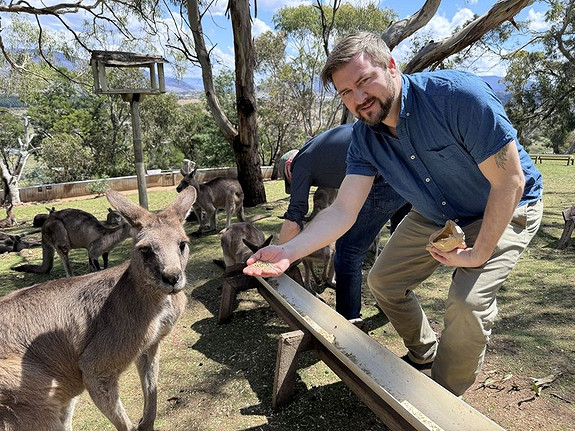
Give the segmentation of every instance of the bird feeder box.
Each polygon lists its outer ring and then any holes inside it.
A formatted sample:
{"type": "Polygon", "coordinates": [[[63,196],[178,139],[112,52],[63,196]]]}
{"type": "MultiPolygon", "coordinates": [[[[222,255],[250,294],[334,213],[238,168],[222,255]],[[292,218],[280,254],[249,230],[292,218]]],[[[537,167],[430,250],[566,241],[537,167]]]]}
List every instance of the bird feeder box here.
{"type": "Polygon", "coordinates": [[[165,93],[165,89],[164,64],[168,62],[163,57],[137,54],[133,53],[116,51],[92,51],[91,63],[94,80],[94,93],[99,94],[158,94],[165,93]],[[125,69],[140,69],[144,74],[149,76],[148,86],[144,86],[141,82],[135,82],[129,79],[121,79],[122,85],[126,85],[126,87],[120,88],[115,88],[110,85],[107,78],[107,70],[113,68],[117,68],[120,73],[125,69]],[[131,81],[135,84],[129,85],[131,81]]]}
{"type": "Polygon", "coordinates": [[[142,207],[148,208],[146,173],[142,143],[140,120],[139,102],[143,99],[144,95],[157,95],[165,93],[165,79],[163,65],[168,61],[160,56],[153,56],[117,51],[92,51],[91,63],[94,80],[94,94],[120,94],[124,101],[130,103],[136,173],[138,186],[139,202],[142,207]],[[107,69],[116,68],[118,73],[125,73],[127,77],[116,77],[115,82],[121,82],[124,87],[120,88],[113,88],[108,82],[107,69]],[[130,75],[130,69],[140,69],[143,74],[130,75]],[[141,76],[146,76],[146,72],[149,77],[148,86],[145,86],[141,76]]]}

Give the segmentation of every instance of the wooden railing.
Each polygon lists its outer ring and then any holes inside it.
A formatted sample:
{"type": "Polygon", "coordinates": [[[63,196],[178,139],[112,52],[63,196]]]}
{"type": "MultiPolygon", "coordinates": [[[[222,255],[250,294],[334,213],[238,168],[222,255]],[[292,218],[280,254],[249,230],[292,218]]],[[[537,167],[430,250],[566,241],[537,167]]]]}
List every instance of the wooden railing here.
{"type": "Polygon", "coordinates": [[[542,163],[543,160],[554,160],[565,161],[567,165],[574,165],[575,159],[574,155],[568,154],[530,154],[530,156],[535,163],[542,163]]]}

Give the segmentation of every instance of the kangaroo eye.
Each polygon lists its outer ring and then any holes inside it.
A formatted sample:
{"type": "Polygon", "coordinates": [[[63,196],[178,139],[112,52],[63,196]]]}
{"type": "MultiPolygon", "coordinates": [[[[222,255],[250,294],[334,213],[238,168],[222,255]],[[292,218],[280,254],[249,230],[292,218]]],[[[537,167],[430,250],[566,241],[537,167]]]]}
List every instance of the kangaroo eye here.
{"type": "Polygon", "coordinates": [[[188,243],[187,241],[182,241],[181,243],[180,241],[179,247],[181,252],[184,252],[188,243]]]}
{"type": "Polygon", "coordinates": [[[139,250],[143,255],[148,256],[152,253],[152,251],[150,247],[146,246],[142,246],[138,248],[140,249],[139,250]]]}

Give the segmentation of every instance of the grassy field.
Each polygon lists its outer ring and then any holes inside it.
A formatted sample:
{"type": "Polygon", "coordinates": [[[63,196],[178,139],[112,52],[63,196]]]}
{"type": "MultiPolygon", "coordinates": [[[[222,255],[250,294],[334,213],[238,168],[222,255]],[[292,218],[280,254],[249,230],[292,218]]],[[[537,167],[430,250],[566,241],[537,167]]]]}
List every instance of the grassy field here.
{"type": "MultiPolygon", "coordinates": [[[[387,429],[312,352],[304,353],[299,360],[297,391],[294,401],[282,410],[273,410],[270,406],[278,335],[291,330],[255,291],[241,292],[231,323],[218,326],[217,317],[223,272],[212,260],[222,258],[218,235],[207,235],[199,238],[191,237],[191,256],[188,268],[188,307],[173,331],[163,343],[160,372],[157,431],[312,430],[336,429],[340,431],[383,430],[387,429]]],[[[464,400],[509,430],[572,430],[575,422],[575,291],[575,237],[565,251],[554,249],[563,229],[562,210],[575,204],[575,168],[554,162],[540,164],[545,186],[543,224],[535,239],[504,285],[499,296],[499,314],[488,349],[485,365],[476,383],[464,396],[464,400]],[[557,377],[537,395],[533,389],[531,378],[557,377]]],[[[23,274],[12,271],[10,267],[27,262],[41,262],[41,249],[37,247],[0,256],[0,296],[18,288],[64,276],[63,268],[57,257],[52,273],[47,275],[23,274]]],[[[440,333],[446,296],[452,270],[441,268],[416,291],[434,327],[440,333]]],[[[40,205],[26,205],[16,208],[17,220],[26,224],[7,230],[13,233],[31,230],[32,217],[48,207],[85,209],[104,221],[109,205],[104,197],[64,202],[51,202],[40,205]]],[[[362,314],[369,334],[398,355],[406,352],[396,333],[376,307],[370,292],[364,289],[362,314]]],[[[267,213],[271,216],[256,223],[266,234],[278,233],[282,221],[276,217],[283,214],[287,206],[287,197],[283,192],[283,182],[266,182],[267,204],[247,210],[248,215],[267,213]]],[[[87,395],[83,393],[74,418],[74,430],[112,430],[112,426],[94,406],[87,395]]],[[[136,371],[131,367],[122,378],[122,399],[130,417],[137,423],[141,413],[142,401],[136,371]]],[[[175,190],[153,190],[148,193],[150,210],[163,209],[175,195],[175,190]]],[[[76,275],[87,273],[87,257],[85,249],[71,252],[72,268],[76,275]]],[[[110,253],[110,265],[116,265],[128,258],[131,243],[127,240],[110,253]]],[[[331,305],[334,301],[334,290],[321,288],[321,295],[331,305]]],[[[185,226],[190,235],[198,227],[191,223],[185,226]]],[[[223,227],[224,218],[219,216],[219,226],[223,227]]],[[[368,261],[365,266],[366,273],[372,263],[368,261]]],[[[136,192],[129,197],[138,200],[136,192]]]]}

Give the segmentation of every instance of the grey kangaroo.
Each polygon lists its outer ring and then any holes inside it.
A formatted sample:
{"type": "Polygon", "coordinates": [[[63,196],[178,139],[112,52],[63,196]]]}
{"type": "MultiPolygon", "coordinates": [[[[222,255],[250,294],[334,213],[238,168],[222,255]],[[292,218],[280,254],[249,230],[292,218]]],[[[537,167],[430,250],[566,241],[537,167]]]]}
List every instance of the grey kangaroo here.
{"type": "Polygon", "coordinates": [[[52,211],[42,226],[42,265],[25,264],[11,268],[17,271],[39,273],[49,273],[53,266],[55,251],[60,255],[67,277],[72,277],[72,272],[69,261],[68,254],[71,249],[85,248],[88,252],[89,270],[94,271],[100,270],[99,257],[102,256],[104,269],[108,266],[108,254],[116,245],[130,236],[131,232],[131,225],[125,221],[114,227],[107,227],[99,221],[91,214],[78,209],[66,209],[58,211],[52,211]]]}
{"type": "Polygon", "coordinates": [[[128,221],[136,231],[130,260],[116,267],[82,276],[55,280],[13,292],[0,299],[0,431],[71,431],[72,416],[77,397],[86,389],[95,404],[117,429],[123,431],[153,431],[157,407],[157,383],[159,367],[159,343],[170,331],[185,307],[186,296],[183,290],[186,284],[185,268],[189,257],[188,239],[182,225],[196,197],[195,189],[189,188],[178,195],[168,208],[157,214],[150,213],[113,190],[107,192],[108,200],[128,221]],[[144,396],[143,416],[137,427],[129,419],[119,398],[119,377],[132,362],[136,363],[144,396]]]}
{"type": "MultiPolygon", "coordinates": [[[[202,211],[206,214],[206,218],[209,222],[209,231],[216,231],[216,217],[218,209],[225,209],[227,217],[226,227],[230,227],[232,215],[235,214],[240,221],[246,221],[244,214],[243,200],[244,196],[240,183],[236,179],[219,177],[213,179],[203,184],[199,184],[195,176],[197,167],[190,171],[182,169],[181,172],[184,178],[177,187],[177,191],[180,192],[190,186],[194,187],[197,191],[197,199],[193,209],[197,218],[200,222],[200,228],[197,232],[207,231],[204,221],[201,216],[202,211]]],[[[191,167],[195,166],[194,162],[191,167]]]]}

